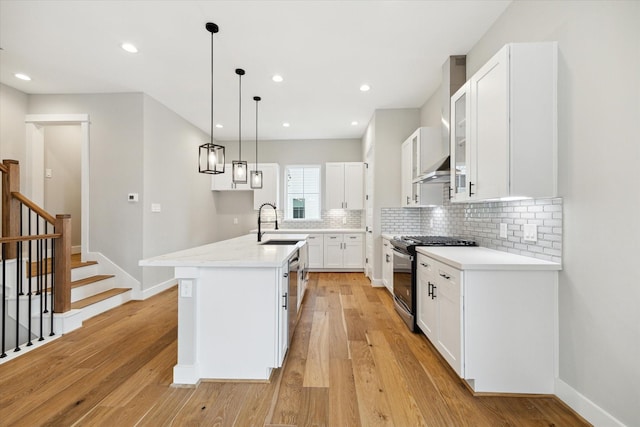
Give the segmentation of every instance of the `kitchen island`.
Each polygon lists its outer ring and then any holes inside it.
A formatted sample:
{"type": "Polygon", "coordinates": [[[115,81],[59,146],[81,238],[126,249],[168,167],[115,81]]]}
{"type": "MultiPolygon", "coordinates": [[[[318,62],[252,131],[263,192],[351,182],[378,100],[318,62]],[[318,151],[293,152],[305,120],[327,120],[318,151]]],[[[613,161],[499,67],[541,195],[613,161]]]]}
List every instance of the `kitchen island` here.
{"type": "Polygon", "coordinates": [[[290,234],[264,235],[260,244],[255,233],[240,237],[142,260],[138,265],[146,267],[173,267],[179,283],[178,312],[178,360],[173,372],[173,384],[196,384],[203,379],[246,380],[268,380],[272,370],[281,366],[288,347],[289,330],[293,327],[288,324],[288,312],[298,306],[290,307],[289,279],[298,281],[304,274],[289,274],[290,264],[306,244],[306,234],[290,234]],[[281,243],[272,245],[268,241],[276,238],[280,241],[296,241],[294,244],[281,243]]]}

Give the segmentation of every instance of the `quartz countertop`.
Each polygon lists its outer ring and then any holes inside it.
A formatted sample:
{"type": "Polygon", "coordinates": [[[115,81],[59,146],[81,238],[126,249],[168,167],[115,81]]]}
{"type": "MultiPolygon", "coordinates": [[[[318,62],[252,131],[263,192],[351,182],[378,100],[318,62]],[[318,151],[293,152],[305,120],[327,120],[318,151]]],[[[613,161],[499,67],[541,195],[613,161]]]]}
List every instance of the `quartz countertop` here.
{"type": "Polygon", "coordinates": [[[266,231],[262,238],[262,242],[257,242],[256,233],[249,234],[235,238],[150,258],[139,261],[139,266],[150,267],[157,266],[174,267],[280,267],[298,247],[302,246],[308,237],[308,233],[277,233],[277,237],[271,231],[266,231]],[[259,244],[273,239],[282,240],[300,240],[296,245],[263,245],[259,244]]]}
{"type": "Polygon", "coordinates": [[[432,246],[430,247],[417,247],[417,252],[430,257],[450,266],[460,270],[562,270],[561,264],[544,260],[514,254],[482,247],[440,247],[432,246]]]}

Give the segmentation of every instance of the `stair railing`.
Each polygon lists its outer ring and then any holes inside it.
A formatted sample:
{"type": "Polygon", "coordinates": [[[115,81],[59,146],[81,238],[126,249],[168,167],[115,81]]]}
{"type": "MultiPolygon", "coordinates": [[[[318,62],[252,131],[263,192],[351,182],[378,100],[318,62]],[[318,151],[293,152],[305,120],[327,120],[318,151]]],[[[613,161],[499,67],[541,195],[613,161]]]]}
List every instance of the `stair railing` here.
{"type": "Polygon", "coordinates": [[[15,322],[15,352],[20,351],[21,340],[28,346],[32,345],[32,337],[39,336],[38,340],[43,341],[48,328],[49,336],[55,335],[53,313],[63,313],[71,310],[71,275],[70,270],[71,248],[71,215],[58,215],[54,217],[25,196],[19,192],[19,163],[14,160],[4,160],[0,166],[2,174],[2,235],[0,239],[2,250],[2,308],[0,347],[0,358],[6,357],[6,336],[9,310],[15,322]],[[14,282],[11,289],[15,300],[15,307],[9,307],[9,290],[10,282],[14,282]],[[26,321],[22,321],[19,309],[26,303],[26,321]],[[33,327],[32,320],[36,316],[38,320],[39,328],[33,327]],[[39,307],[33,307],[33,297],[37,297],[39,307]],[[45,315],[49,314],[49,324],[45,325],[45,315]],[[7,268],[9,263],[15,264],[14,269],[7,268]],[[21,333],[26,336],[26,340],[20,338],[21,333]]]}

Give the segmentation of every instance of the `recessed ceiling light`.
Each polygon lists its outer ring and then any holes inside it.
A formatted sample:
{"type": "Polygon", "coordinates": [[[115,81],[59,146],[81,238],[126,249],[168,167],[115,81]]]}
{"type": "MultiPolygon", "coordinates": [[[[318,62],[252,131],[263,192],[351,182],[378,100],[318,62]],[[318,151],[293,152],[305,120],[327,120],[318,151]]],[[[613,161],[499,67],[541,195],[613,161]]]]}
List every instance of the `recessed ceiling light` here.
{"type": "Polygon", "coordinates": [[[353,121],[352,120],[351,125],[354,126],[358,125],[358,122],[357,121],[353,121]]]}
{"type": "Polygon", "coordinates": [[[277,74],[273,76],[272,79],[274,82],[278,82],[278,83],[283,81],[283,77],[280,75],[277,74]]]}
{"type": "Polygon", "coordinates": [[[223,128],[223,125],[219,123],[214,126],[217,128],[223,128]]]}
{"type": "Polygon", "coordinates": [[[121,46],[123,50],[124,50],[130,53],[138,53],[138,51],[137,47],[130,43],[123,43],[121,46]]]}
{"type": "Polygon", "coordinates": [[[370,86],[367,84],[362,84],[360,87],[360,91],[361,91],[365,92],[370,90],[370,86]]]}
{"type": "Polygon", "coordinates": [[[290,123],[286,122],[285,122],[281,125],[284,127],[290,127],[290,123]]]}
{"type": "Polygon", "coordinates": [[[29,77],[28,75],[21,73],[18,73],[14,74],[14,76],[19,79],[26,81],[31,81],[30,75],[29,77]]]}

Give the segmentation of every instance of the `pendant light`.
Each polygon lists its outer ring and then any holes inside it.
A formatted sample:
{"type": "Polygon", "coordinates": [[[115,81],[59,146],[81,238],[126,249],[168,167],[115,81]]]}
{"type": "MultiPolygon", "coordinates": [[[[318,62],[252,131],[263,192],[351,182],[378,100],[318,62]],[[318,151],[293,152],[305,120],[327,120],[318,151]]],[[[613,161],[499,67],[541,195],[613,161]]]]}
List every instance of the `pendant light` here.
{"type": "Polygon", "coordinates": [[[255,145],[256,149],[255,164],[255,170],[251,171],[250,176],[250,187],[254,189],[258,189],[262,188],[263,184],[263,175],[262,171],[258,170],[258,102],[262,99],[258,96],[254,96],[253,98],[256,103],[256,134],[255,145]]]}
{"type": "Polygon", "coordinates": [[[232,179],[233,183],[238,184],[238,183],[245,184],[247,183],[248,170],[246,161],[242,161],[241,156],[241,119],[242,111],[241,104],[242,106],[241,98],[242,100],[241,81],[242,77],[246,72],[242,69],[236,69],[235,71],[239,78],[239,136],[238,140],[239,152],[239,160],[235,161],[232,161],[232,179]]]}
{"type": "Polygon", "coordinates": [[[224,173],[225,167],[225,147],[214,143],[213,134],[213,109],[213,34],[218,32],[220,28],[214,23],[210,22],[205,25],[206,30],[211,33],[211,121],[210,142],[202,145],[199,148],[199,172],[209,174],[220,174],[224,173]]]}

